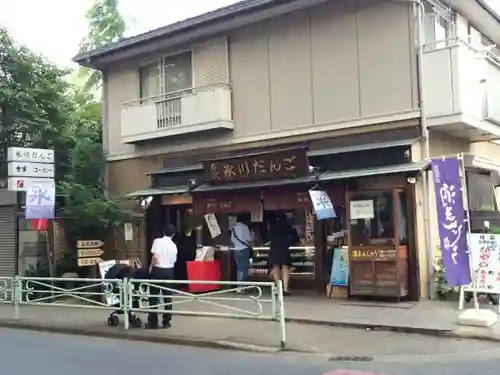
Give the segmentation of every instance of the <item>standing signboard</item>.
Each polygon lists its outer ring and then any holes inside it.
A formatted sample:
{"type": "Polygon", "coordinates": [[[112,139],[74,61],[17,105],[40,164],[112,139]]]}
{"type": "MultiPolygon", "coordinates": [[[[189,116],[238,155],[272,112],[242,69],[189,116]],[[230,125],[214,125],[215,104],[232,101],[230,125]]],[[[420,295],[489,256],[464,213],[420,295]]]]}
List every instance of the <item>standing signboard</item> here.
{"type": "Polygon", "coordinates": [[[335,248],[333,254],[333,258],[331,275],[330,280],[331,285],[338,286],[348,286],[349,273],[348,248],[335,248]]]}
{"type": "MultiPolygon", "coordinates": [[[[496,234],[470,234],[470,242],[471,268],[473,275],[476,274],[476,289],[478,293],[483,293],[500,294],[500,235],[496,234]]],[[[472,285],[464,287],[465,291],[473,291],[472,285]]]]}

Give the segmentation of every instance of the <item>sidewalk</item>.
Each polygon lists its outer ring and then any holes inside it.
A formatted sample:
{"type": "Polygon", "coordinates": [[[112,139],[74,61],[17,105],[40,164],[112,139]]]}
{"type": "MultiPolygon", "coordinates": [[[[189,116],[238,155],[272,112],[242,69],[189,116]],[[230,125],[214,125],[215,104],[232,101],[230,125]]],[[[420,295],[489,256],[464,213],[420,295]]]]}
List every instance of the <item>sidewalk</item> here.
{"type": "MultiPolygon", "coordinates": [[[[279,323],[253,320],[174,316],[172,328],[167,330],[156,330],[132,329],[125,331],[122,325],[110,328],[107,324],[107,311],[91,309],[42,306],[21,306],[21,316],[19,321],[12,320],[13,308],[7,305],[0,305],[0,327],[19,328],[53,332],[125,339],[183,345],[267,352],[279,352],[279,323]]],[[[367,361],[377,359],[392,360],[396,358],[412,356],[453,356],[475,353],[489,353],[492,349],[491,341],[465,340],[381,331],[374,331],[309,324],[287,323],[287,350],[297,352],[325,355],[332,360],[348,360],[367,361]]]]}
{"type": "MultiPolygon", "coordinates": [[[[477,338],[500,341],[500,328],[489,329],[457,326],[456,321],[459,314],[456,303],[436,301],[425,301],[418,303],[380,304],[328,299],[321,297],[294,296],[285,299],[285,310],[287,318],[287,350],[312,353],[325,353],[336,356],[355,356],[394,355],[408,352],[413,354],[427,352],[440,353],[444,351],[459,352],[460,348],[456,347],[458,340],[435,336],[446,336],[468,338],[477,338]],[[402,334],[389,331],[420,333],[428,336],[402,334]],[[442,345],[443,340],[447,340],[446,345],[442,345]]],[[[122,324],[118,327],[108,327],[107,322],[108,310],[24,305],[20,306],[20,321],[13,320],[13,309],[11,305],[0,305],[0,326],[119,338],[197,346],[266,351],[279,351],[280,337],[279,323],[275,322],[244,319],[229,319],[174,315],[173,329],[153,331],[134,329],[125,331],[122,324]]],[[[175,311],[224,313],[236,309],[258,312],[258,307],[255,302],[245,299],[240,301],[230,300],[224,302],[226,307],[216,306],[198,301],[189,301],[174,305],[175,311]]],[[[491,347],[491,342],[467,340],[461,344],[476,346],[481,350],[491,347]]],[[[262,304],[263,312],[268,315],[271,311],[271,304],[262,304]]]]}

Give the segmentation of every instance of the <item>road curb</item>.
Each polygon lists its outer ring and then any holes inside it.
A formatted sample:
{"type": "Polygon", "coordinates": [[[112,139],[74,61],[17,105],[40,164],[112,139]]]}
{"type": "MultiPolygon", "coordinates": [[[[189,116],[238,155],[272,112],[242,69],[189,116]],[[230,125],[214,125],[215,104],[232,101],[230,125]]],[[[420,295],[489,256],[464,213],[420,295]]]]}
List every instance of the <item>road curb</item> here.
{"type": "Polygon", "coordinates": [[[445,335],[445,337],[450,338],[462,339],[479,340],[485,341],[496,342],[496,343],[500,342],[500,336],[499,338],[490,336],[484,334],[464,333],[454,332],[452,331],[445,335]]]}
{"type": "Polygon", "coordinates": [[[451,330],[435,328],[429,328],[405,326],[385,325],[380,325],[367,323],[349,322],[345,322],[323,321],[299,318],[292,318],[290,317],[285,319],[286,322],[299,324],[323,326],[338,327],[378,331],[386,331],[402,333],[417,334],[429,336],[446,337],[454,332],[451,330]]]}
{"type": "Polygon", "coordinates": [[[278,348],[240,343],[222,340],[207,340],[195,338],[187,338],[176,336],[154,336],[138,335],[125,331],[120,331],[114,332],[95,329],[85,329],[68,327],[46,326],[41,326],[34,324],[11,321],[0,321],[0,328],[20,329],[25,330],[81,336],[115,339],[123,339],[131,341],[173,345],[226,350],[262,353],[276,353],[283,350],[278,348]]]}

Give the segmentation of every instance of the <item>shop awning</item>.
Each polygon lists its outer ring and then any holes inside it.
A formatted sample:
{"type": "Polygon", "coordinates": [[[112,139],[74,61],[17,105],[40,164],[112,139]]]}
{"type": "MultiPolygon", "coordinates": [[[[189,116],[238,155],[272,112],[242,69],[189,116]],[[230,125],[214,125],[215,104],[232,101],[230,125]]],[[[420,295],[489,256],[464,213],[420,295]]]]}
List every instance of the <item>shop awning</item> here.
{"type": "Polygon", "coordinates": [[[146,175],[151,175],[151,176],[167,174],[184,173],[186,172],[201,171],[203,170],[203,167],[201,163],[197,164],[196,164],[179,167],[166,168],[159,170],[146,173],[146,175]]]}
{"type": "Polygon", "coordinates": [[[139,190],[134,192],[127,195],[127,197],[131,197],[150,196],[164,195],[181,194],[186,193],[190,190],[188,185],[177,185],[175,186],[171,186],[163,188],[155,188],[139,190]]]}
{"type": "Polygon", "coordinates": [[[343,179],[363,177],[391,174],[418,172],[424,170],[428,167],[428,162],[419,162],[417,163],[411,163],[396,165],[352,170],[342,171],[334,171],[322,173],[319,177],[319,181],[329,181],[343,179]]]}
{"type": "Polygon", "coordinates": [[[224,191],[240,189],[258,188],[276,186],[291,185],[314,182],[318,181],[318,175],[291,179],[263,180],[248,182],[226,183],[228,184],[221,185],[203,184],[192,190],[194,193],[201,192],[207,192],[224,191]]]}
{"type": "Polygon", "coordinates": [[[418,138],[409,138],[407,139],[397,140],[382,142],[377,142],[354,145],[324,149],[312,151],[308,151],[308,156],[311,157],[329,155],[344,153],[375,149],[391,148],[395,147],[406,146],[410,146],[418,140],[418,138]]]}

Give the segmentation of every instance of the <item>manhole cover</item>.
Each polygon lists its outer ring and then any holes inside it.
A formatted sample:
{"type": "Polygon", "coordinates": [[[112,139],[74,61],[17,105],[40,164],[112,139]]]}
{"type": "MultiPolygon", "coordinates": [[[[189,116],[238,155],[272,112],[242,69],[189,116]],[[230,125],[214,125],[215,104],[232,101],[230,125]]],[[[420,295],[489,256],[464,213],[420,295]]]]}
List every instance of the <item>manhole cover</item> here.
{"type": "Polygon", "coordinates": [[[373,361],[373,357],[367,356],[334,356],[329,358],[329,361],[336,362],[368,362],[373,361]]]}

